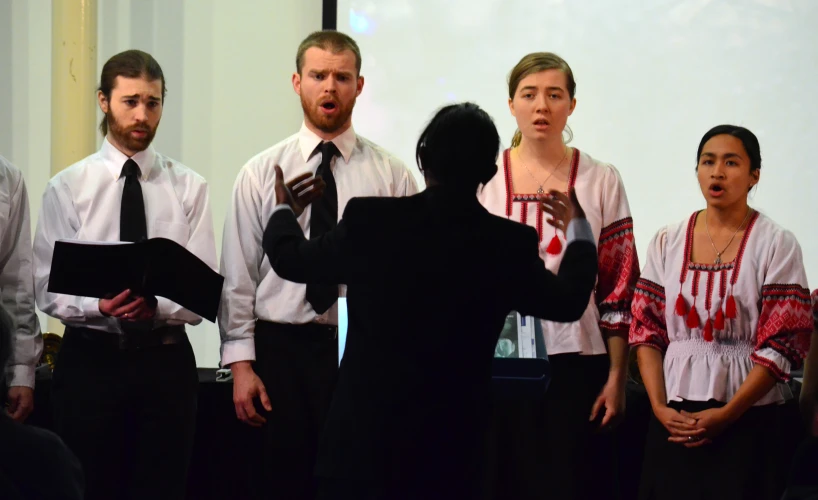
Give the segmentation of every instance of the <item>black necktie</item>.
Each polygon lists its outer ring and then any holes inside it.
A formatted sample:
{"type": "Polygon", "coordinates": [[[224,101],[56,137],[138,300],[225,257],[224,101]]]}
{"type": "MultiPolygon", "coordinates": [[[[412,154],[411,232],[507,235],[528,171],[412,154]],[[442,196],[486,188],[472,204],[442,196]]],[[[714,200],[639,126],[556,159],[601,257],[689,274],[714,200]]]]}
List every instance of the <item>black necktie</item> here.
{"type": "Polygon", "coordinates": [[[122,196],[120,218],[120,241],[138,242],[147,239],[147,231],[144,200],[139,179],[140,175],[140,171],[139,167],[134,160],[128,159],[124,164],[121,175],[125,177],[125,181],[122,196]]]}
{"type": "MultiPolygon", "coordinates": [[[[334,177],[330,167],[332,158],[340,153],[337,147],[331,142],[323,142],[318,147],[322,156],[320,165],[315,175],[322,177],[326,185],[323,196],[312,202],[310,225],[310,239],[314,239],[333,229],[337,225],[338,215],[338,206],[337,189],[334,177]]],[[[306,298],[316,312],[321,315],[330,308],[338,299],[338,285],[325,285],[307,284],[306,298]]]]}

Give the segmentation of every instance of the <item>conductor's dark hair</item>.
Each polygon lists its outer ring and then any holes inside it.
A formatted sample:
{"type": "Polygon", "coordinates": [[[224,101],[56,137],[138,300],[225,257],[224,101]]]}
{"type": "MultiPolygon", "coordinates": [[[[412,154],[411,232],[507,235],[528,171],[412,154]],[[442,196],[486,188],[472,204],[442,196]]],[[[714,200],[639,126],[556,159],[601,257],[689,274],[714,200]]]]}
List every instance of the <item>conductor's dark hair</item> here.
{"type": "Polygon", "coordinates": [[[759,141],[753,132],[743,127],[734,125],[724,124],[712,128],[703,136],[698,147],[696,159],[697,168],[705,144],[712,138],[719,135],[729,135],[735,137],[741,141],[750,160],[750,171],[752,172],[761,169],[761,157],[759,141]]]}
{"type": "Polygon", "coordinates": [[[438,110],[420,136],[416,148],[416,162],[424,175],[450,190],[475,193],[480,184],[486,184],[497,172],[496,162],[500,144],[499,134],[491,117],[476,104],[467,102],[448,105],[438,110]]]}
{"type": "Polygon", "coordinates": [[[0,387],[2,387],[7,365],[11,356],[12,348],[12,334],[14,330],[14,323],[11,317],[1,305],[0,308],[0,387]]]}

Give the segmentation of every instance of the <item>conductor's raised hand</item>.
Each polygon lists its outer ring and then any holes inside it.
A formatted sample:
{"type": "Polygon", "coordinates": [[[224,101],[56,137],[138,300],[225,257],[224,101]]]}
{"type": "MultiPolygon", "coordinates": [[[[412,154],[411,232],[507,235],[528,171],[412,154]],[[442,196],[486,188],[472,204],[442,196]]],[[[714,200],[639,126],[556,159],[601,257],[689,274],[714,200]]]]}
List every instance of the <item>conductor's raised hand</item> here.
{"type": "Polygon", "coordinates": [[[296,216],[300,216],[308,205],[313,201],[322,195],[326,185],[324,181],[321,177],[317,177],[310,173],[305,173],[285,183],[282,171],[280,167],[276,165],[275,170],[276,175],[275,182],[275,193],[278,204],[288,204],[296,216]]]}
{"type": "Polygon", "coordinates": [[[549,224],[565,232],[569,224],[574,218],[585,218],[585,214],[577,198],[575,190],[571,187],[568,194],[563,193],[556,190],[551,190],[547,195],[540,198],[541,208],[551,217],[546,220],[549,224]]]}

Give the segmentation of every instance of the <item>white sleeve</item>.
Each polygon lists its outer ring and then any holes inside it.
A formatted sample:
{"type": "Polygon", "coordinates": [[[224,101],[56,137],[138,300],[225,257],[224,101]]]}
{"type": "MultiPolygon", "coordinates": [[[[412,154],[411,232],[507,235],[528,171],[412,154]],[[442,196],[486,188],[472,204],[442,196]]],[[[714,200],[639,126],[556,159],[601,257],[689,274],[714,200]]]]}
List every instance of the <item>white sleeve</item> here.
{"type": "Polygon", "coordinates": [[[57,181],[52,181],[47,186],[43,198],[34,241],[34,284],[37,307],[45,313],[62,321],[80,323],[90,318],[99,318],[104,317],[99,310],[99,299],[52,293],[47,292],[55,241],[62,239],[75,239],[80,227],[79,219],[74,208],[72,199],[67,187],[57,181]]]}
{"type": "Polygon", "coordinates": [[[23,177],[15,178],[9,177],[9,208],[7,226],[0,247],[2,251],[0,258],[0,285],[2,304],[5,309],[14,320],[15,325],[12,354],[8,368],[9,386],[19,386],[34,387],[35,370],[43,348],[42,336],[35,310],[29,205],[27,191],[23,177]]]}
{"type": "Polygon", "coordinates": [[[666,294],[663,279],[666,255],[667,229],[663,228],[654,237],[648,246],[647,261],[641,276],[638,280],[631,305],[632,318],[629,331],[629,342],[630,346],[648,345],[662,351],[666,350],[669,344],[666,319],[666,294]]]}
{"type": "Polygon", "coordinates": [[[762,298],[756,334],[756,351],[750,356],[754,363],[767,367],[776,378],[783,382],[789,380],[791,370],[799,368],[802,364],[809,346],[813,325],[811,302],[801,248],[794,236],[788,231],[782,231],[770,242],[772,250],[769,259],[761,292],[762,298]]]}
{"type": "Polygon", "coordinates": [[[222,244],[221,263],[221,273],[225,278],[219,314],[219,327],[222,345],[221,362],[223,367],[238,361],[255,360],[254,332],[255,328],[255,305],[256,291],[260,281],[260,269],[264,254],[262,246],[263,233],[266,222],[261,220],[261,188],[258,181],[249,169],[243,168],[240,172],[234,187],[230,210],[225,220],[222,244]]]}

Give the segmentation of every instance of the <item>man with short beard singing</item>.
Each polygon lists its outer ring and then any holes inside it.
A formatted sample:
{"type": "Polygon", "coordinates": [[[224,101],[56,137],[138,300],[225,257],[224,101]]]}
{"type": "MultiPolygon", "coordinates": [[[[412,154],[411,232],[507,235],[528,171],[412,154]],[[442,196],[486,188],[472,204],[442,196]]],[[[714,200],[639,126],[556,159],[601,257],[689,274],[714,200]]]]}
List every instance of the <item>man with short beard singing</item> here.
{"type": "Polygon", "coordinates": [[[359,48],[352,38],[335,31],[323,31],[310,34],[298,47],[292,84],[302,103],[304,121],[299,132],[250,159],[241,170],[235,183],[231,209],[225,221],[221,262],[225,282],[219,319],[222,342],[222,366],[231,368],[234,379],[234,400],[237,419],[257,428],[263,448],[254,481],[262,498],[308,499],[314,496],[313,471],[319,436],[327,414],[336,379],[338,360],[337,328],[339,287],[304,285],[283,280],[272,270],[262,248],[262,234],[277,202],[274,192],[275,166],[280,166],[287,179],[309,172],[321,176],[327,185],[322,199],[312,204],[298,219],[306,234],[313,239],[334,228],[349,198],[360,196],[408,196],[419,191],[413,177],[403,162],[354,132],[351,121],[353,107],[364,86],[359,48]]]}
{"type": "Polygon", "coordinates": [[[87,499],[183,499],[194,433],[198,382],[195,358],[183,325],[201,323],[201,317],[166,299],[140,295],[137,290],[124,290],[112,297],[101,299],[48,293],[48,281],[55,241],[62,239],[135,242],[160,236],[181,244],[215,270],[217,265],[207,183],[201,176],[180,163],[155,151],[150,145],[161,119],[166,90],[162,69],[151,55],[134,49],[113,56],[103,67],[97,102],[105,115],[99,129],[105,137],[101,150],[58,173],[46,187],[34,242],[35,290],[38,308],[67,325],[54,376],[53,399],[57,432],[82,463],[86,480],[87,499]]]}

